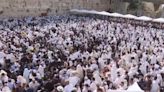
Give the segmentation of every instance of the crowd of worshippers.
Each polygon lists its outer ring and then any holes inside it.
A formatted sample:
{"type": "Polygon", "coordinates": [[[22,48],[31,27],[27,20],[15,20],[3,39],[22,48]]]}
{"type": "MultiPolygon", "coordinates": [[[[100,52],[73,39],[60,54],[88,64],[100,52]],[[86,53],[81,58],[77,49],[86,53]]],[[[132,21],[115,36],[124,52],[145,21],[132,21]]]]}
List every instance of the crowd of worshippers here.
{"type": "Polygon", "coordinates": [[[135,26],[130,24],[124,23],[118,23],[110,21],[95,18],[75,16],[71,15],[61,16],[37,17],[29,17],[21,19],[12,18],[0,20],[0,92],[110,92],[110,90],[126,90],[130,86],[137,82],[140,88],[146,92],[164,92],[164,30],[147,27],[135,26]]]}

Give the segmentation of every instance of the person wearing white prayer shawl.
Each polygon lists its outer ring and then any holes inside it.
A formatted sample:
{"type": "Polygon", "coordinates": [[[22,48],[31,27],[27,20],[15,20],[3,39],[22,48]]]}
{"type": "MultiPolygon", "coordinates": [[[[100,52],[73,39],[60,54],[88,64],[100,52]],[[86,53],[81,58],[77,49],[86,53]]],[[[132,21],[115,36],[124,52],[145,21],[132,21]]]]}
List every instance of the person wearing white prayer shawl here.
{"type": "Polygon", "coordinates": [[[5,63],[4,61],[4,57],[7,55],[5,53],[1,51],[0,54],[0,63],[3,67],[5,63]]]}
{"type": "Polygon", "coordinates": [[[79,78],[82,79],[84,77],[83,70],[82,66],[79,64],[78,64],[76,68],[76,72],[77,72],[79,78]]]}
{"type": "Polygon", "coordinates": [[[14,79],[10,79],[7,84],[7,85],[12,91],[15,87],[15,83],[14,79]]]}
{"type": "Polygon", "coordinates": [[[2,81],[0,79],[0,91],[3,87],[4,86],[2,81]]]}
{"type": "Polygon", "coordinates": [[[136,74],[137,72],[137,66],[136,65],[132,65],[130,69],[128,74],[130,77],[131,79],[132,77],[132,76],[136,74]]]}
{"type": "Polygon", "coordinates": [[[0,70],[0,77],[2,77],[2,73],[4,75],[7,75],[7,72],[3,70],[0,70]]]}
{"type": "Polygon", "coordinates": [[[104,61],[102,57],[98,59],[98,62],[100,66],[100,70],[102,70],[105,66],[104,62],[105,64],[105,59],[104,61]]]}
{"type": "Polygon", "coordinates": [[[126,64],[125,65],[128,67],[130,64],[131,57],[129,53],[126,54],[121,57],[124,61],[121,62],[126,64]]]}
{"type": "Polygon", "coordinates": [[[151,64],[155,64],[156,62],[156,57],[153,53],[150,57],[151,61],[150,62],[151,64]]]}
{"type": "Polygon", "coordinates": [[[84,85],[90,85],[91,84],[91,80],[87,78],[89,77],[85,76],[84,79],[84,85]]]}
{"type": "Polygon", "coordinates": [[[29,79],[34,80],[35,80],[35,78],[36,76],[33,76],[33,73],[36,75],[36,70],[31,70],[30,74],[29,75],[29,79]]]}
{"type": "Polygon", "coordinates": [[[33,51],[34,51],[34,47],[32,46],[28,46],[27,52],[29,52],[29,53],[33,51]]]}
{"type": "Polygon", "coordinates": [[[83,85],[82,90],[82,92],[88,92],[89,91],[88,86],[90,85],[83,85]]]}
{"type": "Polygon", "coordinates": [[[112,63],[111,72],[111,78],[112,80],[110,81],[114,82],[117,77],[117,68],[115,62],[112,63]]]}
{"type": "Polygon", "coordinates": [[[63,92],[64,90],[64,88],[62,86],[58,86],[57,89],[58,92],[63,92]]]}
{"type": "Polygon", "coordinates": [[[52,61],[52,57],[53,51],[48,50],[48,58],[50,61],[51,63],[52,61]]]}
{"type": "Polygon", "coordinates": [[[121,68],[116,69],[118,70],[116,71],[120,73],[120,75],[124,75],[125,74],[125,70],[124,69],[120,67],[121,68]]]}
{"type": "Polygon", "coordinates": [[[36,77],[34,78],[41,79],[42,79],[41,75],[36,69],[35,75],[36,73],[36,77]]]}
{"type": "Polygon", "coordinates": [[[4,58],[6,56],[3,50],[2,52],[1,50],[0,54],[0,58],[4,58]]]}
{"type": "Polygon", "coordinates": [[[44,70],[46,66],[43,61],[42,63],[41,61],[41,64],[39,66],[38,71],[40,74],[41,78],[45,77],[44,76],[44,70]]]}
{"type": "Polygon", "coordinates": [[[2,88],[2,92],[12,92],[8,86],[5,86],[2,88]]]}
{"type": "Polygon", "coordinates": [[[159,92],[159,83],[156,76],[155,78],[154,76],[154,80],[152,82],[152,87],[150,91],[151,92],[159,92]]]}
{"type": "Polygon", "coordinates": [[[8,82],[9,78],[8,77],[5,73],[2,73],[0,78],[2,81],[3,82],[8,82]]]}
{"type": "Polygon", "coordinates": [[[68,57],[72,60],[73,60],[77,59],[80,53],[80,51],[76,52],[69,56],[71,57],[68,57]]]}
{"type": "Polygon", "coordinates": [[[34,37],[33,38],[33,34],[32,31],[28,31],[27,37],[32,41],[34,37]]]}
{"type": "Polygon", "coordinates": [[[75,87],[73,85],[68,82],[66,86],[64,88],[64,92],[72,92],[72,91],[75,87]]]}
{"type": "Polygon", "coordinates": [[[99,85],[102,85],[102,80],[100,76],[99,71],[94,71],[93,74],[94,80],[95,78],[95,83],[99,85]]]}
{"type": "Polygon", "coordinates": [[[24,79],[25,78],[27,82],[29,82],[29,78],[30,70],[31,69],[25,68],[23,74],[24,79]]]}
{"type": "Polygon", "coordinates": [[[32,59],[33,64],[34,63],[38,63],[36,62],[38,59],[36,55],[37,54],[33,54],[32,59]]]}
{"type": "Polygon", "coordinates": [[[17,61],[15,62],[14,63],[11,67],[11,72],[15,72],[19,70],[20,69],[20,65],[17,61]]]}
{"type": "Polygon", "coordinates": [[[81,89],[81,88],[78,84],[76,87],[76,92],[82,92],[81,89]]]}
{"type": "Polygon", "coordinates": [[[34,89],[34,92],[37,91],[37,87],[38,88],[40,84],[35,80],[33,80],[29,83],[29,87],[34,89]]]}
{"type": "Polygon", "coordinates": [[[122,84],[120,83],[123,82],[124,78],[123,74],[122,77],[118,71],[117,73],[117,77],[113,83],[116,85],[122,84]]]}
{"type": "Polygon", "coordinates": [[[27,84],[27,82],[25,78],[23,76],[19,75],[17,78],[17,83],[20,83],[21,87],[22,86],[25,84],[27,84]]]}
{"type": "Polygon", "coordinates": [[[69,76],[72,76],[72,71],[70,69],[66,70],[67,69],[63,69],[59,71],[59,76],[61,80],[64,80],[69,78],[69,76]]]}
{"type": "Polygon", "coordinates": [[[0,48],[2,48],[4,44],[0,41],[0,48]]]}
{"type": "Polygon", "coordinates": [[[90,83],[90,88],[88,88],[92,91],[90,92],[94,92],[97,88],[97,85],[94,80],[93,80],[91,84],[90,83]]]}
{"type": "Polygon", "coordinates": [[[141,61],[141,65],[139,69],[140,69],[143,74],[146,74],[147,73],[146,68],[148,65],[149,67],[149,63],[146,61],[141,61]]]}
{"type": "Polygon", "coordinates": [[[92,61],[92,65],[91,63],[90,68],[91,71],[98,70],[98,64],[97,66],[96,61],[92,61]]]}
{"type": "Polygon", "coordinates": [[[80,78],[76,76],[75,77],[75,72],[74,75],[69,77],[68,80],[70,85],[71,84],[73,86],[77,85],[80,81],[80,78]]]}

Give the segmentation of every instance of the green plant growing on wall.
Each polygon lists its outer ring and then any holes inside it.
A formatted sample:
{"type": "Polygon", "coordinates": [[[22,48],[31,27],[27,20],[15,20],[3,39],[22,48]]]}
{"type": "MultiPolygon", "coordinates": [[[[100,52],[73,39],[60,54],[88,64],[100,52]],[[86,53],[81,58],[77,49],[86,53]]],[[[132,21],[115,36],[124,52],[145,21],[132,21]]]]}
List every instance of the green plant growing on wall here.
{"type": "Polygon", "coordinates": [[[141,0],[129,0],[129,4],[130,3],[128,7],[129,10],[135,10],[139,9],[139,8],[141,4],[141,0]]]}

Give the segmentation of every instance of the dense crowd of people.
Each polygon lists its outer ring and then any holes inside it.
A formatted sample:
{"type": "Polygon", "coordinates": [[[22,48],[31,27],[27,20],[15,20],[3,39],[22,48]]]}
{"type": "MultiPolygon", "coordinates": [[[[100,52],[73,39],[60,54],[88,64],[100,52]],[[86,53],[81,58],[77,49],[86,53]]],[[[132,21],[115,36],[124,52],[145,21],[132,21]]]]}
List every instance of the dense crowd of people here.
{"type": "Polygon", "coordinates": [[[110,92],[110,90],[127,90],[129,86],[133,85],[134,83],[138,84],[140,88],[146,92],[164,92],[164,30],[150,27],[146,27],[128,24],[126,23],[119,23],[95,18],[87,17],[83,17],[71,15],[67,16],[31,17],[20,19],[13,19],[15,18],[4,19],[0,21],[0,92],[110,92]]]}

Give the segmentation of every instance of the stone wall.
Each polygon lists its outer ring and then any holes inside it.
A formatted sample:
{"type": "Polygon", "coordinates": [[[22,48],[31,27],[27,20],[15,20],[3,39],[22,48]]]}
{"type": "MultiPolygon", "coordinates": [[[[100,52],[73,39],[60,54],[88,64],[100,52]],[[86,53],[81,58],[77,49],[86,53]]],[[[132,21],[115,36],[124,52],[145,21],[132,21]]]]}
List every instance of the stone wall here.
{"type": "Polygon", "coordinates": [[[75,9],[73,8],[80,9],[85,9],[102,11],[103,10],[108,10],[110,6],[109,0],[0,0],[0,17],[16,17],[33,16],[37,16],[49,14],[47,15],[61,14],[66,13],[71,9],[75,9]]]}

